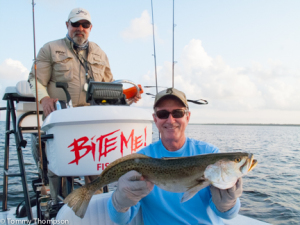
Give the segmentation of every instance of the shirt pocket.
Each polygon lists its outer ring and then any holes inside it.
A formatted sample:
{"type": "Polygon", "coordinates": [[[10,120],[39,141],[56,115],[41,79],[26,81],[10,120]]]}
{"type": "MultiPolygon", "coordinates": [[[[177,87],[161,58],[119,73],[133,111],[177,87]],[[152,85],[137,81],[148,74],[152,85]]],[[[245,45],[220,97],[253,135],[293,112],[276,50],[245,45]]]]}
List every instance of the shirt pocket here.
{"type": "Polygon", "coordinates": [[[72,80],[73,78],[73,59],[74,61],[73,57],[68,56],[64,55],[56,55],[53,59],[53,73],[55,81],[60,82],[68,82],[72,80]]]}
{"type": "Polygon", "coordinates": [[[100,55],[98,55],[94,53],[92,53],[92,56],[89,63],[92,71],[92,75],[94,78],[94,80],[99,82],[103,81],[104,74],[106,66],[106,62],[101,59],[100,55]]]}

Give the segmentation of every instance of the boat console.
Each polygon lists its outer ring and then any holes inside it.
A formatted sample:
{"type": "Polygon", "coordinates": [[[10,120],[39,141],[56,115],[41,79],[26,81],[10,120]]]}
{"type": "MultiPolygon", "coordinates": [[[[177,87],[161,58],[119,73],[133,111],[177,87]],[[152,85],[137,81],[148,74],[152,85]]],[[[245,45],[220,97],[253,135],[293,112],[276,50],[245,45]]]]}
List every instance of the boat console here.
{"type": "MultiPolygon", "coordinates": [[[[106,83],[94,82],[88,87],[87,101],[92,105],[85,107],[72,107],[71,99],[68,98],[67,87],[63,84],[57,84],[65,90],[67,97],[67,102],[63,104],[61,100],[56,111],[53,112],[43,120],[42,112],[42,106],[39,104],[39,118],[41,126],[41,139],[46,147],[43,150],[43,161],[52,172],[62,177],[73,177],[94,175],[98,175],[113,161],[121,157],[135,152],[152,142],[152,117],[150,112],[141,108],[129,106],[122,91],[122,85],[119,81],[111,84],[106,83]]],[[[14,176],[21,176],[25,202],[26,214],[29,220],[33,220],[32,205],[29,198],[25,167],[22,152],[27,143],[23,136],[24,133],[37,133],[38,129],[37,124],[37,116],[35,99],[31,92],[27,81],[21,81],[14,87],[7,87],[3,99],[7,101],[6,114],[5,152],[4,163],[3,196],[2,209],[6,212],[7,206],[8,178],[14,176]],[[15,137],[20,169],[20,173],[16,174],[9,173],[9,137],[12,133],[15,137]],[[12,122],[12,130],[11,128],[10,119],[12,122]]],[[[46,207],[50,211],[54,209],[49,209],[52,205],[47,203],[51,198],[41,198],[41,185],[47,185],[40,178],[33,188],[36,192],[37,200],[37,216],[43,218],[43,210],[40,203],[46,199],[46,207]]],[[[63,204],[61,203],[56,209],[56,213],[63,204]]],[[[71,192],[70,185],[67,190],[71,192]]]]}

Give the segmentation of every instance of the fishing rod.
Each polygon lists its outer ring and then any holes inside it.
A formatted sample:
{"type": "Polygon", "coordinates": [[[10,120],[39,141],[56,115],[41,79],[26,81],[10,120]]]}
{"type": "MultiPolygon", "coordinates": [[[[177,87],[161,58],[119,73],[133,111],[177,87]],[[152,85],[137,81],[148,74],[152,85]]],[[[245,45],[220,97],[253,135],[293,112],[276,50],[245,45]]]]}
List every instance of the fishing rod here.
{"type": "MultiPolygon", "coordinates": [[[[175,26],[174,19],[174,13],[175,15],[174,4],[175,0],[173,0],[173,25],[172,42],[172,88],[174,88],[174,67],[175,63],[174,58],[174,29],[176,25],[175,26]]],[[[187,99],[187,101],[195,104],[202,105],[208,104],[208,101],[203,99],[193,100],[187,99]]]]}
{"type": "MultiPolygon", "coordinates": [[[[174,67],[175,63],[174,58],[174,30],[175,26],[176,26],[174,22],[175,14],[175,9],[174,4],[175,6],[175,0],[173,0],[173,22],[172,27],[173,25],[172,42],[172,88],[174,88],[174,67]]],[[[158,87],[167,88],[167,87],[158,86],[157,81],[156,61],[155,44],[154,24],[153,7],[153,5],[152,0],[151,1],[152,18],[153,32],[153,38],[154,56],[155,68],[156,90],[156,94],[158,93],[158,87]]],[[[191,100],[193,99],[187,99],[187,101],[192,103],[200,105],[204,105],[208,104],[208,101],[203,99],[191,100]]],[[[154,99],[156,95],[150,93],[144,93],[151,96],[152,96],[154,99]]],[[[155,86],[153,86],[144,86],[144,88],[151,88],[155,86]]],[[[160,137],[160,132],[159,135],[160,137]]]]}
{"type": "Polygon", "coordinates": [[[38,95],[37,74],[36,55],[36,49],[35,30],[35,24],[34,7],[35,5],[34,0],[32,0],[32,4],[33,22],[33,31],[34,57],[34,62],[35,80],[35,85],[36,99],[35,97],[36,105],[37,124],[38,128],[38,138],[39,156],[39,162],[40,168],[42,172],[41,177],[42,175],[42,180],[43,184],[45,184],[44,179],[43,160],[42,160],[43,158],[41,146],[41,133],[40,129],[39,110],[39,106],[38,95]]]}
{"type": "MultiPolygon", "coordinates": [[[[158,93],[158,89],[157,74],[156,56],[155,43],[155,35],[154,24],[153,5],[153,1],[151,0],[151,7],[152,17],[153,39],[153,44],[154,52],[153,57],[154,55],[155,74],[155,78],[156,86],[155,84],[156,90],[156,94],[158,93]]],[[[173,1],[173,26],[172,43],[172,86],[174,89],[174,63],[175,65],[174,56],[174,26],[175,28],[174,19],[174,0],[173,1]]],[[[151,87],[153,86],[148,86],[151,87]]]]}
{"type": "MultiPolygon", "coordinates": [[[[155,70],[155,74],[156,90],[156,94],[158,94],[158,89],[157,74],[156,58],[155,43],[155,39],[154,24],[153,6],[153,4],[152,0],[151,1],[151,6],[152,16],[152,20],[153,36],[153,40],[154,56],[154,60],[155,70]]],[[[158,134],[159,140],[160,138],[160,131],[158,134]]],[[[148,94],[147,92],[146,94],[148,94]]]]}
{"type": "Polygon", "coordinates": [[[154,23],[153,8],[153,4],[152,0],[151,0],[151,4],[152,18],[153,35],[153,41],[154,55],[153,53],[154,59],[155,70],[155,74],[156,90],[156,94],[158,93],[158,89],[157,74],[157,70],[156,61],[156,57],[155,42],[155,36],[154,27],[154,23]]]}
{"type": "Polygon", "coordinates": [[[174,0],[173,1],[173,26],[172,41],[172,88],[174,88],[174,63],[175,65],[174,58],[174,26],[175,28],[174,19],[174,0]]]}

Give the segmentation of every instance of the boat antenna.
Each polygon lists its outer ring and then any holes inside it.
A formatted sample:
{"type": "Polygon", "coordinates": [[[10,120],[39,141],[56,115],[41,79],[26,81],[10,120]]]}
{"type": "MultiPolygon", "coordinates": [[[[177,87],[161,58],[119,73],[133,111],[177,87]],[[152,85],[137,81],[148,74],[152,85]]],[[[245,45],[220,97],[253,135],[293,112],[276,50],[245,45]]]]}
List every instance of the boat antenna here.
{"type": "Polygon", "coordinates": [[[41,145],[41,133],[40,129],[39,110],[39,104],[38,97],[37,72],[37,68],[36,61],[37,63],[36,56],[36,49],[35,30],[35,22],[34,11],[34,7],[35,5],[34,0],[32,0],[32,4],[33,22],[33,35],[34,53],[34,62],[35,80],[35,89],[36,99],[35,97],[36,105],[37,120],[38,132],[38,143],[40,159],[39,160],[40,166],[42,173],[42,180],[44,184],[44,178],[43,161],[41,145]]]}
{"type": "Polygon", "coordinates": [[[152,16],[152,20],[153,36],[153,41],[154,55],[153,53],[154,58],[155,74],[156,90],[156,94],[158,93],[158,89],[157,74],[156,58],[155,42],[155,38],[154,23],[153,8],[153,1],[151,0],[151,6],[152,16]]]}
{"type": "Polygon", "coordinates": [[[173,25],[172,41],[172,88],[174,88],[174,66],[175,62],[174,61],[174,30],[175,26],[174,21],[174,0],[173,1],[173,22],[172,27],[173,25]]]}

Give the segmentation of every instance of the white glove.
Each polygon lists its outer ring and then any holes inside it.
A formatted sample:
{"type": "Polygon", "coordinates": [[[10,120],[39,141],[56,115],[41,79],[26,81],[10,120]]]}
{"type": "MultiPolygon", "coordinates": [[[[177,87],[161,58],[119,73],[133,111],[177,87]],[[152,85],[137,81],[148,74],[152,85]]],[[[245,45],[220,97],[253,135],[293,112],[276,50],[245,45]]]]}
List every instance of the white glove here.
{"type": "Polygon", "coordinates": [[[225,212],[229,210],[234,207],[236,203],[236,199],[241,196],[243,191],[242,184],[242,178],[239,178],[236,183],[232,188],[224,190],[219,189],[213,186],[210,187],[211,192],[212,196],[212,200],[215,205],[220,212],[225,212]]]}
{"type": "Polygon", "coordinates": [[[112,196],[112,203],[115,208],[118,212],[126,212],[129,208],[130,207],[136,205],[141,199],[149,194],[152,190],[154,186],[154,184],[149,181],[144,180],[144,179],[141,174],[136,171],[133,170],[128,172],[119,178],[117,188],[114,192],[112,196]]]}

